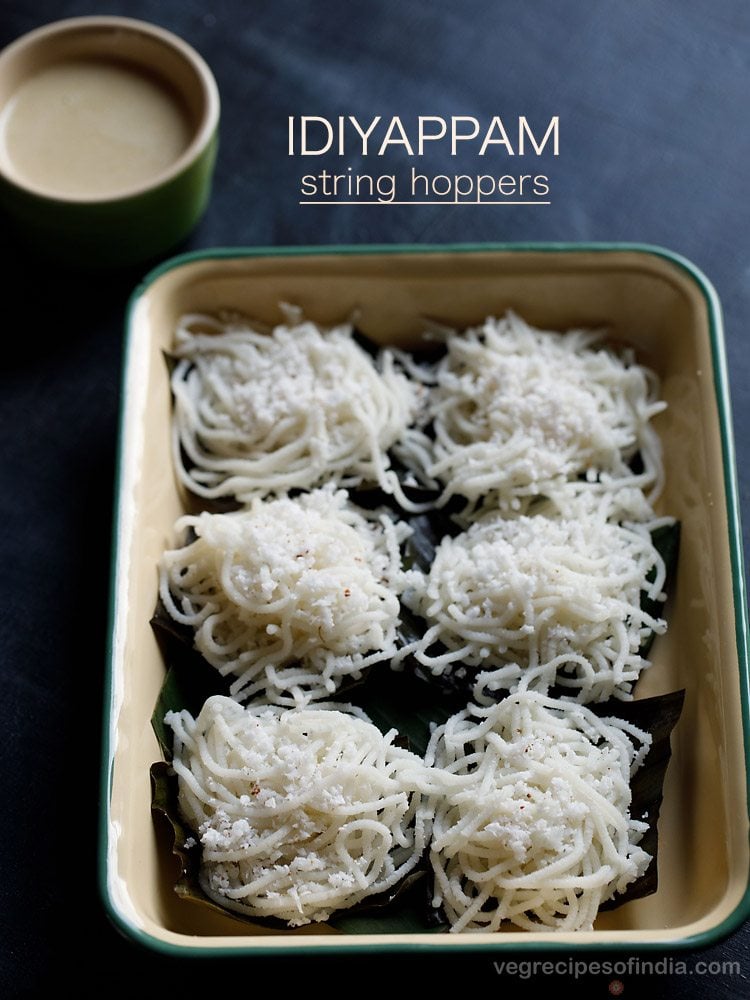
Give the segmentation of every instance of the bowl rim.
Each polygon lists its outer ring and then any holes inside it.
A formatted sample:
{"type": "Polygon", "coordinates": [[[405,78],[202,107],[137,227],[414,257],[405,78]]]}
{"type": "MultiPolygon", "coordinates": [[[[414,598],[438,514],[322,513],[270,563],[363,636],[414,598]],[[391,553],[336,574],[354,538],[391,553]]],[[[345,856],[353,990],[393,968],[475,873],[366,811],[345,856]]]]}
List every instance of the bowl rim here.
{"type": "MultiPolygon", "coordinates": [[[[661,258],[693,280],[706,304],[721,444],[738,663],[742,735],[746,763],[747,812],[750,820],[750,631],[734,441],[721,307],[717,292],[704,272],[683,255],[656,244],[629,242],[533,242],[427,244],[344,244],[283,246],[226,246],[205,248],[173,256],[152,269],[134,289],[126,306],[123,357],[127,362],[135,312],[141,299],[158,279],[169,272],[197,262],[262,257],[304,257],[308,256],[503,253],[631,253],[661,258]]],[[[326,938],[324,948],[298,937],[278,944],[260,936],[248,944],[214,945],[177,944],[151,935],[118,904],[109,879],[109,853],[116,847],[111,838],[109,808],[114,757],[111,732],[114,677],[114,631],[116,619],[117,556],[122,514],[121,494],[125,437],[125,408],[121,405],[115,481],[107,648],[106,652],[99,823],[98,866],[99,891],[108,917],[120,932],[142,946],[168,956],[206,959],[315,954],[343,955],[397,953],[425,954],[441,952],[443,943],[430,934],[417,944],[389,935],[387,940],[358,942],[355,935],[326,938]]],[[[611,935],[585,934],[580,942],[555,941],[553,934],[543,940],[512,941],[514,954],[548,953],[662,953],[710,947],[729,935],[750,917],[750,871],[743,892],[732,911],[713,927],[681,937],[663,937],[640,941],[613,939],[611,935]]],[[[502,934],[496,941],[472,941],[470,936],[460,938],[459,952],[493,954],[503,950],[502,934]]],[[[121,400],[124,395],[127,363],[122,370],[121,400]]]]}
{"type": "MultiPolygon", "coordinates": [[[[10,170],[0,161],[0,177],[5,183],[29,196],[48,202],[72,206],[110,206],[147,194],[169,183],[193,165],[210,145],[218,126],[220,115],[220,98],[217,84],[212,71],[205,60],[191,45],[174,33],[153,23],[139,19],[113,15],[91,15],[63,19],[42,25],[20,36],[0,51],[0,67],[7,61],[51,38],[74,34],[117,29],[149,37],[178,54],[191,69],[201,88],[205,105],[201,119],[187,147],[170,165],[139,184],[106,195],[64,194],[34,184],[10,170]]],[[[12,98],[12,93],[0,108],[1,113],[12,98]]],[[[108,52],[102,51],[102,58],[106,60],[108,52]]]]}

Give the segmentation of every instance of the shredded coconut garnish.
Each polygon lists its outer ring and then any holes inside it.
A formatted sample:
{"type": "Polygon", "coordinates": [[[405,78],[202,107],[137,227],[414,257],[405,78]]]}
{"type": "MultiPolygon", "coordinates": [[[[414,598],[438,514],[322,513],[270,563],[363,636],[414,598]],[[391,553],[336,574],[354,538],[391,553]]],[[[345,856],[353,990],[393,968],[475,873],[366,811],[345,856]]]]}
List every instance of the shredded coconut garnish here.
{"type": "Polygon", "coordinates": [[[427,754],[427,762],[450,773],[457,783],[437,799],[430,856],[435,876],[434,906],[442,907],[454,931],[496,931],[506,922],[531,931],[568,931],[591,930],[600,905],[644,873],[651,857],[637,846],[648,825],[630,816],[632,774],[640,766],[651,743],[650,735],[619,719],[597,717],[590,709],[528,692],[512,695],[493,707],[468,707],[434,732],[427,754]]]}
{"type": "Polygon", "coordinates": [[[236,676],[230,690],[234,697],[245,700],[260,694],[283,705],[330,697],[345,677],[359,678],[363,669],[391,657],[396,651],[396,630],[400,620],[399,594],[404,584],[399,547],[409,528],[384,514],[360,510],[349,504],[345,492],[322,489],[292,499],[254,500],[247,510],[228,514],[202,514],[179,519],[176,532],[193,531],[196,540],[162,555],[159,594],[172,619],[195,630],[195,648],[224,675],[236,676]]]}
{"type": "Polygon", "coordinates": [[[663,474],[659,439],[649,421],[666,406],[658,400],[658,383],[653,372],[635,362],[630,350],[618,355],[603,346],[601,333],[577,330],[557,334],[535,329],[511,312],[501,319],[488,318],[481,327],[447,336],[447,354],[437,367],[437,386],[430,392],[430,409],[435,423],[434,462],[426,472],[444,484],[443,503],[455,494],[469,499],[471,509],[479,505],[517,511],[528,498],[553,495],[563,484],[582,478],[608,489],[624,485],[639,486],[653,503],[662,486],[663,474]],[[635,473],[628,464],[638,452],[644,469],[635,473]]]}
{"type": "Polygon", "coordinates": [[[174,731],[174,768],[179,778],[179,805],[183,816],[202,844],[201,886],[212,899],[245,915],[277,918],[294,926],[327,919],[333,912],[390,889],[415,867],[426,847],[428,814],[421,806],[421,792],[435,792],[434,782],[420,757],[393,745],[395,730],[384,736],[360,713],[348,706],[327,705],[294,710],[266,707],[244,708],[229,698],[210,697],[195,720],[186,711],[167,714],[166,721],[174,731]]]}
{"type": "Polygon", "coordinates": [[[533,515],[504,516],[498,512],[487,514],[456,538],[445,537],[438,547],[429,574],[411,570],[405,600],[428,624],[420,639],[400,651],[399,659],[410,653],[437,675],[464,665],[476,670],[475,700],[488,702],[496,690],[534,689],[545,693],[556,684],[582,702],[629,697],[633,685],[647,663],[638,650],[651,633],[664,633],[667,624],[641,609],[642,594],[653,600],[664,600],[664,564],[650,532],[671,519],[656,519],[638,490],[623,490],[603,498],[583,491],[561,497],[560,504],[542,503],[533,515]],[[614,521],[628,511],[650,516],[646,520],[614,521]]]}
{"type": "Polygon", "coordinates": [[[260,496],[281,495],[294,488],[310,489],[329,481],[344,487],[376,482],[409,510],[413,507],[402,492],[386,451],[396,444],[408,450],[410,435],[422,436],[410,429],[424,404],[425,388],[400,371],[392,352],[384,349],[375,362],[352,338],[352,326],[342,325],[325,331],[310,321],[301,321],[297,311],[291,311],[289,324],[277,326],[270,335],[253,329],[246,321],[193,314],[180,318],[173,351],[178,360],[171,379],[174,398],[173,449],[176,469],[183,483],[193,492],[205,498],[232,496],[244,503],[260,496]]]}

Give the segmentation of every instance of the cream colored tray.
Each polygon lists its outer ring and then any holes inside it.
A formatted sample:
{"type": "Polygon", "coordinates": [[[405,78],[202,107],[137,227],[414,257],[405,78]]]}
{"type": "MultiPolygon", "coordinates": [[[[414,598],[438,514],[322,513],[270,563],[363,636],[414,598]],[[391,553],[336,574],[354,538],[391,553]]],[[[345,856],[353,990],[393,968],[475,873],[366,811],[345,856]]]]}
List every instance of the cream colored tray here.
{"type": "Polygon", "coordinates": [[[151,947],[178,954],[447,949],[662,948],[709,943],[750,915],[747,772],[748,693],[747,622],[730,421],[719,305],[710,284],[689,263],[655,247],[554,245],[526,247],[368,247],[224,250],[183,256],[161,266],[136,290],[129,311],[113,575],[108,700],[106,704],[100,881],[108,912],[122,930],[151,947]],[[360,329],[376,341],[409,346],[427,316],[461,328],[513,308],[533,325],[554,329],[606,326],[660,374],[668,410],[656,419],[666,458],[667,488],[661,504],[683,522],[677,581],[668,607],[669,631],[653,645],[653,666],[640,680],[637,697],[686,688],[685,709],[675,734],[660,823],[659,893],[602,914],[590,933],[415,934],[347,935],[308,929],[257,933],[244,924],[177,899],[172,890],[173,866],[166,844],[158,841],[150,811],[149,765],[161,755],[149,722],[165,669],[149,623],[157,595],[156,565],[184,503],[172,472],[170,452],[170,389],[162,351],[169,348],[176,319],[182,312],[234,309],[270,323],[280,320],[279,301],[298,303],[309,318],[324,324],[346,319],[356,308],[360,329]]]}

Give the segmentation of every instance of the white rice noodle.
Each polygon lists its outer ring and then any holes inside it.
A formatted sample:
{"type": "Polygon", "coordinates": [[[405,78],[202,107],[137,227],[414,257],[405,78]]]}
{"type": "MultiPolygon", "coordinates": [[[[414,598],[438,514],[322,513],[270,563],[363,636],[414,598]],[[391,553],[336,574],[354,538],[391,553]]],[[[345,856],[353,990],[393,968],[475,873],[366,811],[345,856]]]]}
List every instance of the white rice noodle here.
{"type": "Polygon", "coordinates": [[[651,531],[672,521],[666,518],[618,522],[614,518],[631,512],[644,517],[650,512],[638,489],[622,490],[615,494],[599,495],[582,490],[563,492],[556,503],[539,504],[533,515],[504,516],[498,512],[488,513],[455,538],[445,537],[438,547],[429,574],[411,570],[404,601],[428,623],[421,638],[399,652],[399,660],[411,654],[436,675],[458,670],[475,674],[474,698],[480,702],[492,701],[497,690],[537,690],[545,693],[556,684],[581,702],[601,701],[613,696],[627,699],[641,671],[649,664],[638,651],[649,634],[666,632],[666,622],[641,609],[642,594],[653,600],[664,601],[665,565],[652,540],[651,531]]]}
{"type": "Polygon", "coordinates": [[[503,319],[488,318],[482,326],[447,338],[447,354],[437,367],[437,386],[429,395],[435,433],[434,460],[426,472],[444,484],[441,504],[456,495],[469,499],[468,511],[480,504],[506,511],[519,510],[528,498],[553,495],[564,484],[581,478],[605,490],[627,485],[640,487],[653,503],[663,486],[663,471],[659,438],[649,421],[666,406],[658,398],[658,383],[654,372],[636,363],[630,350],[616,354],[603,346],[601,333],[580,330],[558,333],[536,330],[510,311],[503,319]],[[628,463],[639,452],[643,470],[634,473],[628,463]]]}
{"type": "Polygon", "coordinates": [[[362,511],[350,505],[345,492],[326,488],[299,497],[265,501],[255,499],[246,511],[181,517],[176,526],[177,535],[190,531],[195,540],[164,554],[160,566],[160,597],[172,619],[195,630],[195,647],[221,674],[234,676],[230,694],[242,700],[260,696],[277,703],[292,705],[329,697],[345,678],[359,678],[364,669],[391,657],[396,651],[396,634],[400,612],[399,595],[405,582],[401,569],[399,546],[409,529],[383,513],[362,511]]]}
{"type": "Polygon", "coordinates": [[[231,699],[215,696],[207,701],[195,721],[187,711],[165,716],[174,733],[174,768],[178,776],[180,811],[202,845],[201,884],[207,894],[218,903],[247,916],[278,919],[295,926],[322,920],[371,896],[394,888],[417,864],[429,838],[419,790],[433,788],[422,759],[393,745],[395,730],[384,736],[366,718],[348,706],[326,705],[296,710],[262,707],[243,708],[231,699]]]}
{"type": "Polygon", "coordinates": [[[434,732],[426,762],[455,776],[457,784],[437,800],[430,857],[435,876],[434,905],[442,908],[454,932],[496,931],[508,923],[530,931],[590,931],[601,904],[623,890],[645,872],[651,857],[637,845],[649,824],[630,816],[630,778],[642,761],[651,743],[650,735],[617,718],[600,718],[584,706],[556,701],[530,691],[513,695],[490,707],[470,706],[434,732]]]}
{"type": "Polygon", "coordinates": [[[353,339],[351,326],[343,325],[325,331],[308,320],[277,326],[270,335],[256,331],[244,321],[192,314],[181,317],[175,338],[174,355],[178,359],[171,381],[174,398],[173,455],[179,478],[194,493],[205,498],[233,496],[243,504],[259,496],[282,495],[293,489],[310,489],[329,481],[343,488],[373,483],[395,496],[406,509],[417,509],[403,494],[386,451],[397,444],[408,453],[412,436],[420,448],[422,436],[413,426],[425,404],[426,388],[400,371],[390,350],[381,351],[377,364],[353,339]]]}

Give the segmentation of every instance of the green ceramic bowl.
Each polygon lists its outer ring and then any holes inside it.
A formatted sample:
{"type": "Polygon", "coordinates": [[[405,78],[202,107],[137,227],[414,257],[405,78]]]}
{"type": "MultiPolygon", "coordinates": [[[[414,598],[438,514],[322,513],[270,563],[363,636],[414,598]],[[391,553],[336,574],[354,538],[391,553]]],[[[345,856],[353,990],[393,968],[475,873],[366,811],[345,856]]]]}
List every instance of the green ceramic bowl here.
{"type": "Polygon", "coordinates": [[[152,24],[121,17],[80,17],[46,25],[18,39],[0,53],[0,210],[14,226],[19,237],[36,251],[74,266],[93,267],[127,265],[154,259],[176,245],[193,229],[207,205],[216,153],[220,102],[216,82],[206,62],[180,38],[152,24]]]}

